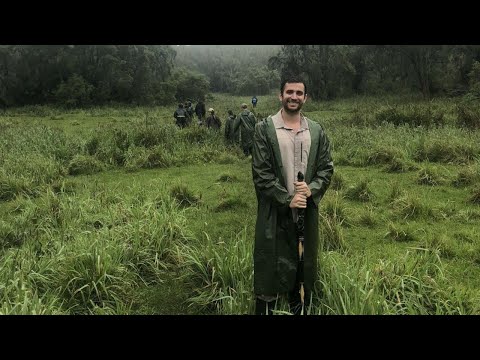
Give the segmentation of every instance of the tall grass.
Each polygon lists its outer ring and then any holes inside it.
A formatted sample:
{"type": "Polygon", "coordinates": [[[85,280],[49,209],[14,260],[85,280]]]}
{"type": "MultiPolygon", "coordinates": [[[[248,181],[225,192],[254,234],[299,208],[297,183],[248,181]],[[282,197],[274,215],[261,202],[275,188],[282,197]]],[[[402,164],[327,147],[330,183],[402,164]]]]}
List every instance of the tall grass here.
{"type": "Polygon", "coordinates": [[[310,312],[314,314],[414,314],[466,314],[477,313],[479,309],[472,293],[461,288],[449,287],[443,287],[445,280],[443,267],[437,252],[419,248],[413,248],[406,251],[401,258],[389,260],[381,260],[375,263],[370,263],[365,257],[357,256],[347,260],[344,255],[332,253],[324,253],[319,264],[319,279],[317,306],[310,312]]]}
{"type": "Polygon", "coordinates": [[[246,228],[225,241],[214,241],[206,232],[203,240],[178,247],[178,251],[181,256],[183,264],[186,268],[186,273],[194,284],[196,294],[188,299],[192,303],[204,307],[208,310],[221,314],[249,314],[252,309],[253,273],[252,244],[246,237],[246,228]]]}
{"type": "Polygon", "coordinates": [[[0,313],[128,314],[132,305],[132,292],[142,284],[160,283],[168,266],[175,264],[174,245],[187,240],[188,236],[184,217],[176,202],[166,192],[166,187],[161,195],[153,196],[152,188],[146,188],[135,185],[126,194],[119,196],[114,189],[93,186],[93,198],[88,191],[66,197],[50,191],[37,199],[27,198],[16,200],[15,209],[2,223],[2,234],[7,240],[2,243],[2,256],[0,260],[2,287],[0,296],[3,301],[0,313]],[[8,225],[13,223],[19,225],[18,230],[8,225]]]}

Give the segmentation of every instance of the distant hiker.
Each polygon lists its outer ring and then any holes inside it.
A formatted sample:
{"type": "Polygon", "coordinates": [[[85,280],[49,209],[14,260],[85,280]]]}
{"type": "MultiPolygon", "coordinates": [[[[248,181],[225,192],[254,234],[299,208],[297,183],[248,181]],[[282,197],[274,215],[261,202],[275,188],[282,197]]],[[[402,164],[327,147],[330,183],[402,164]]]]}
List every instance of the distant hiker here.
{"type": "Polygon", "coordinates": [[[199,100],[195,107],[195,112],[198,118],[198,124],[199,126],[203,125],[203,123],[206,113],[206,109],[203,100],[199,100]]]}
{"type": "Polygon", "coordinates": [[[252,101],[253,108],[255,108],[257,104],[258,100],[256,96],[254,95],[252,98],[251,103],[252,101]]]}
{"type": "Polygon", "coordinates": [[[253,136],[256,123],[256,118],[254,114],[248,110],[247,104],[243,103],[241,106],[242,111],[239,115],[234,127],[234,133],[240,129],[241,146],[245,156],[249,156],[252,152],[253,140],[253,136]]]}
{"type": "Polygon", "coordinates": [[[185,128],[183,127],[187,126],[187,116],[188,116],[183,104],[181,103],[180,103],[175,111],[173,115],[176,120],[176,125],[180,127],[181,128],[185,128]]]}
{"type": "Polygon", "coordinates": [[[190,110],[191,104],[189,107],[189,103],[187,100],[184,105],[185,112],[186,116],[186,126],[188,126],[190,125],[192,121],[192,117],[193,117],[190,112],[190,110]]]}
{"type": "Polygon", "coordinates": [[[221,120],[215,115],[214,110],[215,109],[211,108],[209,110],[210,115],[206,120],[206,124],[207,128],[212,128],[216,130],[219,130],[221,127],[221,120]]]}
{"type": "Polygon", "coordinates": [[[226,144],[232,146],[239,143],[239,135],[238,128],[235,132],[234,130],[234,126],[236,121],[236,115],[234,115],[232,110],[228,110],[228,116],[225,122],[225,138],[226,144]]]}
{"type": "Polygon", "coordinates": [[[185,110],[186,109],[189,119],[188,124],[190,125],[191,122],[194,116],[194,109],[192,103],[190,99],[187,99],[186,106],[185,110]]]}

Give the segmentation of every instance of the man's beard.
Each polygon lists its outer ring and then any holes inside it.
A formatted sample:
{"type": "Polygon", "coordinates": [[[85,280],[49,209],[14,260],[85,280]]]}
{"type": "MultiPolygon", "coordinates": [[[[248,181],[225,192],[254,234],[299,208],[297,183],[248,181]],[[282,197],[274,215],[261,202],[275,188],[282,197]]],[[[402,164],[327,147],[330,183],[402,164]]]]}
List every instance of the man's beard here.
{"type": "Polygon", "coordinates": [[[295,110],[293,110],[288,108],[288,100],[287,102],[283,102],[283,107],[284,111],[291,115],[294,115],[299,113],[301,109],[303,104],[300,102],[294,102],[299,105],[298,106],[295,110]]]}

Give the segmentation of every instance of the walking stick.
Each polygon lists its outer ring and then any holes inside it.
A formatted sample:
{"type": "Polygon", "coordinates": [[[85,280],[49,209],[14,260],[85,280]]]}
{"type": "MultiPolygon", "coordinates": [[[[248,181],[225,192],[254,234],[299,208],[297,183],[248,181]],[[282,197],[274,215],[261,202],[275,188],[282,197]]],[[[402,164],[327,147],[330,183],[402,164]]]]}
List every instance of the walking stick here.
{"type": "MultiPolygon", "coordinates": [[[[298,208],[298,219],[296,224],[298,241],[298,269],[297,271],[300,288],[299,290],[301,303],[301,315],[305,314],[304,313],[304,298],[305,294],[304,289],[304,225],[305,209],[301,208],[298,208]]],[[[300,183],[304,181],[304,175],[300,170],[297,175],[297,179],[300,183]]]]}

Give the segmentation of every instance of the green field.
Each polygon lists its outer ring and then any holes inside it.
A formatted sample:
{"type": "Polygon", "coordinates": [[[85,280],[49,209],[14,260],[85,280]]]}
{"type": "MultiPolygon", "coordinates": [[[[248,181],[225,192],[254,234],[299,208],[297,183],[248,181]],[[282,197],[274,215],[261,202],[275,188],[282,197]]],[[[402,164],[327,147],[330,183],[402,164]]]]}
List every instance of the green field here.
{"type": "MultiPolygon", "coordinates": [[[[250,161],[237,149],[226,148],[221,134],[195,127],[179,130],[174,126],[173,107],[143,108],[97,108],[68,111],[39,106],[6,110],[0,121],[0,314],[253,314],[253,235],[257,206],[251,175],[250,161]]],[[[414,98],[384,98],[358,98],[305,104],[306,115],[324,125],[334,147],[335,176],[320,208],[322,249],[319,255],[319,281],[309,314],[480,314],[480,239],[478,225],[480,217],[480,116],[478,105],[449,99],[438,99],[425,102],[414,98]]],[[[216,94],[206,102],[224,121],[228,108],[238,113],[241,103],[250,99],[216,94]]],[[[259,98],[256,114],[262,118],[279,110],[279,102],[275,95],[259,98]]],[[[281,302],[278,314],[287,314],[287,305],[281,302]]]]}

